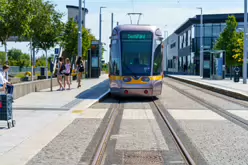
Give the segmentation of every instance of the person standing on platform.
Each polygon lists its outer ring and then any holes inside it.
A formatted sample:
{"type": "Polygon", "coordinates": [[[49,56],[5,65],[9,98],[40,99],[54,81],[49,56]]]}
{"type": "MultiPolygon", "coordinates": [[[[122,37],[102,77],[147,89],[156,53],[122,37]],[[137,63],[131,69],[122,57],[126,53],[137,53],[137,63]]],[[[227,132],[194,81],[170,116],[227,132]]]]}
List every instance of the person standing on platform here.
{"type": "Polygon", "coordinates": [[[5,93],[11,94],[13,96],[14,87],[11,82],[7,82],[9,81],[4,77],[6,77],[6,73],[7,73],[10,67],[8,65],[4,65],[3,68],[3,72],[0,73],[0,86],[2,86],[5,93]]]}
{"type": "Polygon", "coordinates": [[[69,78],[70,76],[71,66],[69,58],[66,58],[66,62],[65,66],[66,70],[64,74],[65,75],[64,88],[66,88],[66,84],[67,82],[68,88],[67,90],[70,90],[70,82],[69,78]]]}
{"type": "Polygon", "coordinates": [[[59,87],[58,91],[62,91],[65,90],[63,86],[62,80],[63,82],[62,78],[63,74],[62,72],[63,68],[62,69],[63,65],[63,58],[61,57],[60,56],[59,61],[57,67],[57,78],[60,88],[59,87]]]}
{"type": "Polygon", "coordinates": [[[81,87],[81,81],[84,70],[84,67],[83,62],[81,57],[79,56],[76,63],[77,67],[78,76],[77,74],[78,80],[78,88],[81,87]]]}

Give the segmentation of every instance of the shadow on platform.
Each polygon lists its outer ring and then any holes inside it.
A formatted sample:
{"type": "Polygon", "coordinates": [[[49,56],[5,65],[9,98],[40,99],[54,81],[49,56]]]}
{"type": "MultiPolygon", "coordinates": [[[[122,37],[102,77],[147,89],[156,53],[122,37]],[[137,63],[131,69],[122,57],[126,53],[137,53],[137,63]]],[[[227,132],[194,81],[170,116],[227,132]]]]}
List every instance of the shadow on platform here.
{"type": "Polygon", "coordinates": [[[106,92],[109,88],[109,80],[106,80],[102,82],[84,91],[76,96],[77,99],[97,99],[106,92]]]}

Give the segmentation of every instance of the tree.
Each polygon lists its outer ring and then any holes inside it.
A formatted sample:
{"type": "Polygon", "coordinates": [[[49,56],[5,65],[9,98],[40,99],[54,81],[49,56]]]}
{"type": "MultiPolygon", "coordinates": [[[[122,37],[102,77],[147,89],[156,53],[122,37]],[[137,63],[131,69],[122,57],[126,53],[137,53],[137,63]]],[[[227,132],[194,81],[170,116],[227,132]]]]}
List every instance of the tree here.
{"type": "MultiPolygon", "coordinates": [[[[61,45],[65,48],[66,56],[74,61],[75,58],[78,54],[78,26],[76,22],[75,23],[73,19],[71,19],[66,23],[65,27],[64,34],[62,37],[62,43],[61,45]]],[[[90,49],[92,41],[97,39],[95,37],[93,34],[92,35],[90,29],[82,28],[82,56],[83,60],[86,60],[88,57],[88,50],[90,49]]]]}
{"type": "Polygon", "coordinates": [[[22,51],[18,49],[12,49],[8,52],[8,56],[9,60],[13,60],[18,61],[21,59],[22,51]]]}
{"type": "Polygon", "coordinates": [[[63,36],[62,35],[62,40],[61,44],[64,48],[66,53],[67,53],[67,57],[71,59],[75,57],[76,57],[77,53],[78,34],[78,30],[77,25],[73,19],[68,19],[70,20],[66,23],[63,36]]]}
{"type": "Polygon", "coordinates": [[[0,41],[5,47],[5,52],[7,52],[7,40],[8,40],[10,36],[16,36],[21,37],[19,36],[25,35],[28,29],[28,26],[31,16],[29,13],[35,10],[33,7],[33,0],[14,0],[16,1],[10,0],[0,0],[0,41]]]}
{"type": "Polygon", "coordinates": [[[0,64],[3,65],[5,64],[6,59],[5,52],[0,52],[0,64]]]}
{"type": "Polygon", "coordinates": [[[30,56],[27,54],[23,54],[21,50],[17,49],[11,49],[8,53],[8,57],[9,65],[14,66],[20,66],[20,69],[24,67],[26,67],[30,66],[30,56]]]}
{"type": "MultiPolygon", "coordinates": [[[[51,2],[44,2],[41,8],[40,9],[44,17],[43,21],[45,21],[45,25],[41,28],[44,28],[37,31],[40,33],[35,32],[34,35],[34,41],[33,43],[35,48],[40,48],[45,51],[46,57],[47,60],[47,50],[48,50],[56,45],[60,41],[60,37],[62,33],[64,26],[61,20],[63,14],[60,13],[55,10],[55,5],[50,3],[51,2]]],[[[48,64],[46,59],[46,70],[48,70],[48,64]]],[[[46,76],[48,79],[48,74],[46,76]]]]}
{"type": "Polygon", "coordinates": [[[235,48],[232,50],[235,52],[233,56],[233,57],[238,65],[242,65],[243,63],[243,57],[244,41],[244,34],[242,31],[241,33],[237,33],[237,35],[235,41],[236,41],[235,44],[235,48]]]}
{"type": "Polygon", "coordinates": [[[44,56],[40,56],[42,57],[36,59],[36,66],[46,66],[46,56],[42,55],[44,56]]]}
{"type": "Polygon", "coordinates": [[[82,43],[82,56],[83,60],[87,60],[88,56],[88,50],[89,50],[91,46],[91,41],[92,43],[91,38],[91,36],[89,31],[87,30],[89,29],[83,28],[82,31],[82,38],[83,36],[82,43]]]}
{"type": "Polygon", "coordinates": [[[226,27],[217,40],[216,45],[215,43],[214,49],[219,50],[225,50],[226,52],[226,62],[228,66],[232,66],[236,64],[236,62],[233,57],[233,55],[236,53],[232,50],[234,50],[236,46],[235,42],[236,44],[237,34],[236,29],[238,25],[237,21],[236,20],[235,16],[228,16],[228,20],[226,22],[226,27]]]}

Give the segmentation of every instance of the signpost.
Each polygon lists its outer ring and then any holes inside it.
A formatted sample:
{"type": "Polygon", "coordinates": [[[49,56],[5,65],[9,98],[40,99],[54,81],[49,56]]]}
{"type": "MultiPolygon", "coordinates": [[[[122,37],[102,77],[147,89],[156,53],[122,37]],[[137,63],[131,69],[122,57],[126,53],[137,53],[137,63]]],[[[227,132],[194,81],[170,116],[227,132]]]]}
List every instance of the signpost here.
{"type": "Polygon", "coordinates": [[[55,69],[54,67],[56,66],[54,66],[56,63],[56,61],[59,56],[60,52],[60,49],[59,48],[55,48],[55,54],[53,62],[51,58],[50,65],[50,70],[51,74],[50,79],[50,90],[53,91],[53,87],[52,89],[53,85],[52,83],[53,73],[55,69]]]}
{"type": "Polygon", "coordinates": [[[59,53],[59,48],[55,48],[55,55],[58,55],[59,53]]]}

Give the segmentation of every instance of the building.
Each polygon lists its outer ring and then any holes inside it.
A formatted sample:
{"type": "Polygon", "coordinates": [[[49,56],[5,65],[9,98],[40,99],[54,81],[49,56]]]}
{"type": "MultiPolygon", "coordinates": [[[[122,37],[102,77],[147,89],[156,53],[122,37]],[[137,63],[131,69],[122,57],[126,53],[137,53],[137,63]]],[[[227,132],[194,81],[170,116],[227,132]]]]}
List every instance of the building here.
{"type": "MultiPolygon", "coordinates": [[[[74,21],[78,23],[79,19],[79,15],[78,17],[79,12],[79,8],[80,7],[76,6],[67,5],[66,7],[68,11],[68,21],[70,18],[74,18],[72,19],[76,20],[74,21]]],[[[85,25],[86,19],[84,21],[84,18],[86,18],[86,13],[87,15],[88,13],[88,9],[86,8],[82,8],[82,23],[83,27],[87,27],[85,25]],[[85,14],[85,17],[84,16],[85,14]]]]}
{"type": "MultiPolygon", "coordinates": [[[[179,27],[175,31],[174,33],[167,38],[164,42],[165,48],[168,47],[168,72],[175,71],[186,74],[198,75],[200,74],[199,70],[200,66],[200,15],[196,15],[195,17],[189,19],[179,27]],[[177,40],[175,40],[175,36],[177,36],[177,40]],[[169,41],[177,41],[175,43],[169,41]],[[176,48],[173,46],[176,45],[176,48]],[[177,52],[177,55],[174,53],[177,52]]],[[[238,29],[243,29],[244,23],[244,13],[233,13],[231,14],[211,14],[203,15],[203,44],[204,50],[209,50],[213,49],[215,43],[222,31],[225,29],[226,23],[225,23],[229,15],[234,15],[238,23],[238,29]]]]}
{"type": "MultiPolygon", "coordinates": [[[[164,43],[165,43],[164,45],[167,45],[167,53],[166,50],[166,46],[164,48],[165,54],[167,54],[168,72],[174,72],[172,73],[178,72],[178,35],[174,33],[169,36],[169,37],[165,39],[164,43]]],[[[165,62],[164,66],[166,66],[166,59],[165,57],[165,62]]]]}

